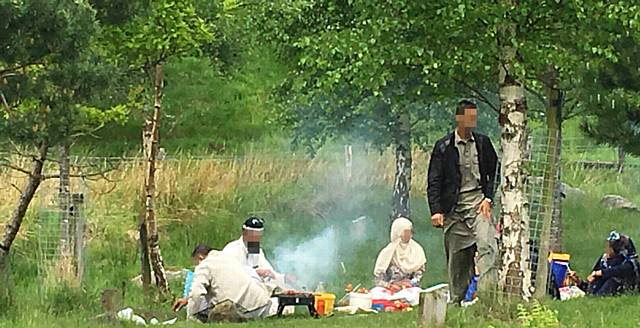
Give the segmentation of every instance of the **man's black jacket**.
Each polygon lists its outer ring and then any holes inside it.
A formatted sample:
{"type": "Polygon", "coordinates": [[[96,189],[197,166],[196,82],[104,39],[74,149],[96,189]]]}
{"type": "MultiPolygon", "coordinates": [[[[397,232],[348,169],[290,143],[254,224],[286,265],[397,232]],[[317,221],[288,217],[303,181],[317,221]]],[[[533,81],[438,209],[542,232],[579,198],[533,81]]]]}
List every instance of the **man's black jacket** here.
{"type": "MultiPolygon", "coordinates": [[[[427,196],[430,209],[432,215],[438,213],[446,214],[450,213],[453,209],[457,200],[461,185],[461,174],[459,168],[459,154],[455,142],[455,136],[453,132],[443,138],[437,141],[432,152],[428,172],[428,177],[427,196]]],[[[480,183],[485,197],[493,200],[494,194],[494,186],[497,164],[497,156],[492,144],[488,136],[474,132],[473,135],[477,149],[479,169],[481,179],[480,183]]]]}

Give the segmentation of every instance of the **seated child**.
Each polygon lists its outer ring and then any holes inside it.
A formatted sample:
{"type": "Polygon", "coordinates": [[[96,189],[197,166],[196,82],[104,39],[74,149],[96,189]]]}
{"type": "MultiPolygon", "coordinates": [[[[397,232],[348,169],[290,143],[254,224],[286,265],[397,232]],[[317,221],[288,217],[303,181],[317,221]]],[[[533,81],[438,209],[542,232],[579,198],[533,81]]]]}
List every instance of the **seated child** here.
{"type": "Polygon", "coordinates": [[[629,237],[612,230],[607,240],[605,253],[599,258],[587,280],[589,284],[588,289],[588,293],[596,296],[606,296],[619,294],[623,292],[635,289],[640,281],[640,272],[635,248],[632,241],[629,237]]]}

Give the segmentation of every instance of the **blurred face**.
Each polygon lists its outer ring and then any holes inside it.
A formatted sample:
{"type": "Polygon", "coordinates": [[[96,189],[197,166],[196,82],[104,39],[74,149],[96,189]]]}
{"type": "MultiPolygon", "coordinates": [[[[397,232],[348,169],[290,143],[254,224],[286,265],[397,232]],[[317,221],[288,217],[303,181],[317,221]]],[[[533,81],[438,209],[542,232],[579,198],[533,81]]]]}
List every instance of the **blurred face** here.
{"type": "Polygon", "coordinates": [[[200,264],[206,257],[206,256],[199,254],[192,258],[192,262],[194,266],[196,266],[200,264]]]}
{"type": "Polygon", "coordinates": [[[247,230],[243,230],[243,235],[242,233],[243,240],[245,243],[250,242],[260,242],[261,240],[262,235],[262,231],[247,230]]]}
{"type": "Polygon", "coordinates": [[[404,230],[402,235],[401,238],[402,243],[408,243],[412,238],[412,230],[410,229],[406,229],[408,230],[404,230]]]}
{"type": "Polygon", "coordinates": [[[615,255],[615,253],[613,249],[609,243],[607,242],[605,246],[605,253],[607,256],[608,257],[614,257],[615,255]]]}
{"type": "Polygon", "coordinates": [[[456,120],[458,127],[460,127],[468,129],[473,129],[478,126],[477,125],[477,109],[475,108],[466,108],[465,111],[464,115],[456,115],[456,120]]]}

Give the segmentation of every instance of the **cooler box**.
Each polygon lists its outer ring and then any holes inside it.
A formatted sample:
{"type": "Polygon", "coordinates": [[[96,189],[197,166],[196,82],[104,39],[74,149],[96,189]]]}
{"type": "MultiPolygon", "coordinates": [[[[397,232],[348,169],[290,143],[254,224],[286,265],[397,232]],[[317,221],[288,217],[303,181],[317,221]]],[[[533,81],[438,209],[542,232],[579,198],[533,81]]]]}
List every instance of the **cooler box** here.
{"type": "Polygon", "coordinates": [[[370,309],[372,306],[372,297],[370,294],[360,293],[355,293],[353,292],[349,294],[349,306],[365,309],[370,309]]]}
{"type": "Polygon", "coordinates": [[[315,293],[315,308],[319,316],[324,316],[329,315],[333,313],[334,306],[336,295],[331,293],[315,293]]]}

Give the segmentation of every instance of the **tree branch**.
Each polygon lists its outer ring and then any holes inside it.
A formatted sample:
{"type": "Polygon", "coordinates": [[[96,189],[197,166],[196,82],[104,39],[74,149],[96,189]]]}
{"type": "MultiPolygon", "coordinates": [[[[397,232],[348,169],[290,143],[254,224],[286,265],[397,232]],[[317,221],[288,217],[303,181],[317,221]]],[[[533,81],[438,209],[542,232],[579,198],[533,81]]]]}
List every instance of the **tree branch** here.
{"type": "MultiPolygon", "coordinates": [[[[91,180],[93,180],[89,178],[95,177],[99,177],[110,182],[114,182],[105,175],[109,172],[113,171],[115,168],[110,167],[110,168],[101,171],[84,174],[83,173],[79,174],[70,174],[69,177],[72,178],[81,178],[91,180]]],[[[47,175],[43,176],[43,180],[52,179],[59,179],[61,175],[57,174],[55,175],[47,175]]]]}
{"type": "Polygon", "coordinates": [[[33,154],[23,153],[24,152],[20,151],[20,147],[12,140],[10,139],[9,141],[13,147],[13,151],[9,151],[9,153],[10,153],[20,156],[20,157],[29,158],[33,160],[37,160],[39,158],[38,155],[33,154]]]}
{"type": "Polygon", "coordinates": [[[27,67],[41,64],[43,63],[37,62],[28,62],[14,67],[6,68],[0,70],[0,78],[3,78],[16,71],[27,67]]]}
{"type": "Polygon", "coordinates": [[[10,163],[2,163],[1,165],[8,168],[22,173],[30,176],[31,174],[32,173],[28,170],[18,166],[14,165],[10,163]]]}
{"type": "Polygon", "coordinates": [[[22,194],[23,192],[18,186],[13,183],[9,184],[16,190],[20,193],[18,194],[22,194]]]}
{"type": "Polygon", "coordinates": [[[537,97],[542,103],[546,108],[547,105],[547,101],[545,97],[541,94],[535,90],[525,85],[525,90],[537,97]]]}
{"type": "Polygon", "coordinates": [[[568,120],[572,118],[576,117],[585,113],[587,111],[574,111],[577,106],[578,106],[579,102],[577,101],[575,101],[572,106],[565,111],[567,114],[564,119],[564,120],[568,120]]]}
{"type": "Polygon", "coordinates": [[[3,92],[1,90],[0,93],[0,97],[2,101],[2,103],[6,108],[8,112],[11,108],[8,103],[3,92]]]}
{"type": "Polygon", "coordinates": [[[500,113],[500,111],[499,107],[493,104],[489,99],[484,96],[480,90],[476,88],[464,81],[459,79],[454,78],[454,81],[461,84],[475,94],[477,99],[485,103],[493,109],[496,113],[500,113]]]}

